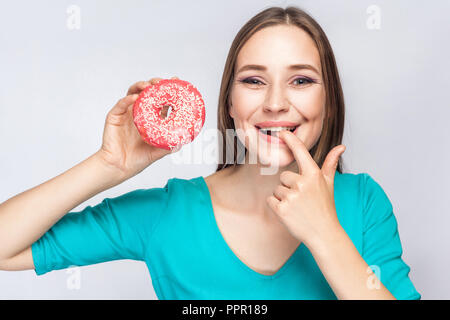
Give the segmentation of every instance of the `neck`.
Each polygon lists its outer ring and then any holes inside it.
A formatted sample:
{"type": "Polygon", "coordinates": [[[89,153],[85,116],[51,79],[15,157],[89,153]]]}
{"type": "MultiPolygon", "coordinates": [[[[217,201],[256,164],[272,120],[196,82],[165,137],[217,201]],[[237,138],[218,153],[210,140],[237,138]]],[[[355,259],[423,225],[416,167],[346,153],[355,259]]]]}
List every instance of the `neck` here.
{"type": "Polygon", "coordinates": [[[281,184],[280,179],[280,174],[284,171],[288,170],[298,173],[298,167],[295,160],[285,167],[272,168],[259,163],[255,164],[249,164],[247,156],[244,163],[236,165],[230,176],[233,185],[240,187],[236,188],[232,188],[236,191],[233,195],[241,208],[245,212],[249,215],[254,215],[255,217],[270,220],[273,218],[278,219],[268,205],[266,199],[273,194],[276,187],[281,184]]]}

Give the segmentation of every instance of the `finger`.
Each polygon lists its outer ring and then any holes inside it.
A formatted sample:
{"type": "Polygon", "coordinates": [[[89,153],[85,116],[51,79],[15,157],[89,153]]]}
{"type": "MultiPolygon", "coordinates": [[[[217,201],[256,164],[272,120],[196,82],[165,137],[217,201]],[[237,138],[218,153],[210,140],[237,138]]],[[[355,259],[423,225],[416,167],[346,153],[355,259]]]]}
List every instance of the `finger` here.
{"type": "Polygon", "coordinates": [[[150,82],[148,81],[141,81],[137,82],[130,87],[127,93],[127,95],[137,94],[141,92],[143,89],[149,85],[150,85],[150,82]]]}
{"type": "Polygon", "coordinates": [[[276,198],[276,197],[272,195],[267,198],[266,197],[266,201],[268,205],[274,212],[278,213],[279,211],[279,206],[281,202],[281,201],[276,198]]]}
{"type": "Polygon", "coordinates": [[[164,80],[161,78],[153,78],[149,80],[150,84],[154,85],[157,84],[160,80],[164,80]]]}
{"type": "Polygon", "coordinates": [[[280,182],[285,186],[289,188],[294,188],[298,179],[299,175],[296,173],[288,170],[284,170],[280,175],[280,182]]]}
{"type": "Polygon", "coordinates": [[[133,95],[128,95],[125,97],[119,100],[116,104],[110,111],[109,113],[112,115],[121,115],[127,111],[129,105],[132,105],[137,99],[139,95],[137,94],[131,94],[133,95]]]}
{"type": "Polygon", "coordinates": [[[307,174],[314,171],[320,170],[315,162],[311,156],[308,150],[301,139],[299,138],[293,133],[287,130],[283,130],[278,133],[278,137],[282,139],[290,149],[293,154],[296,161],[298,165],[300,174],[307,174]]]}
{"type": "Polygon", "coordinates": [[[273,193],[276,198],[281,201],[281,200],[286,199],[286,197],[289,191],[290,191],[289,188],[286,187],[281,185],[278,185],[275,189],[273,193]]]}
{"type": "Polygon", "coordinates": [[[170,153],[175,153],[179,151],[183,146],[184,145],[180,144],[178,145],[172,149],[171,148],[170,153]]]}
{"type": "Polygon", "coordinates": [[[346,149],[345,145],[339,145],[335,147],[327,154],[327,155],[322,166],[322,173],[330,179],[330,181],[334,181],[335,172],[338,164],[339,159],[343,153],[346,149]]]}

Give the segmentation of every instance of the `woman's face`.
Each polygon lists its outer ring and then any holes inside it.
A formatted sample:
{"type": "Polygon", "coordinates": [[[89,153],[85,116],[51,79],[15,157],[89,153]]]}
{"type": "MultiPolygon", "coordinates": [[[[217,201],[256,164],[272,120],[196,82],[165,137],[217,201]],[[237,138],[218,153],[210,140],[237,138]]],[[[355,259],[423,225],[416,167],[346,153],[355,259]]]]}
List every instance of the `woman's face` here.
{"type": "Polygon", "coordinates": [[[289,165],[294,159],[293,155],[285,143],[275,136],[276,127],[286,127],[297,126],[294,132],[297,137],[301,139],[309,150],[315,145],[321,134],[325,109],[326,94],[323,84],[319,53],[314,42],[304,30],[294,26],[277,25],[260,30],[247,41],[238,54],[232,87],[230,95],[231,103],[229,110],[230,116],[233,118],[238,137],[257,162],[267,165],[281,167],[289,165]],[[311,67],[297,66],[292,65],[308,65],[311,67]],[[265,126],[267,130],[259,130],[265,126]],[[274,129],[268,132],[270,128],[274,129]]]}

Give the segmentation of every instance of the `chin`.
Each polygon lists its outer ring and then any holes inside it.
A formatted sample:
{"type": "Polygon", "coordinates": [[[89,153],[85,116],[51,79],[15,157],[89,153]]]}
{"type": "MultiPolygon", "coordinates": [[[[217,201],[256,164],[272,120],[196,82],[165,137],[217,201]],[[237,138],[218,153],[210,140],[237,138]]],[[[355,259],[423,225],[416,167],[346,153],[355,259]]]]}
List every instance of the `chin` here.
{"type": "Polygon", "coordinates": [[[285,150],[277,150],[269,154],[265,152],[260,152],[258,155],[258,162],[262,167],[267,168],[271,168],[276,174],[276,170],[283,169],[292,164],[296,160],[290,153],[285,150]]]}

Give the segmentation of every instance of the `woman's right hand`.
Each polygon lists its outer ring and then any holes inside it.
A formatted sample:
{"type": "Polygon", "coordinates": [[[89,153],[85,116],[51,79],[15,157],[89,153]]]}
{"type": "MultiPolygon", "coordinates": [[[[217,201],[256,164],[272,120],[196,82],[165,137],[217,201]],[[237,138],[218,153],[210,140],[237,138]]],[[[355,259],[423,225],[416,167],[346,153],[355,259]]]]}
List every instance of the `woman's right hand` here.
{"type": "MultiPolygon", "coordinates": [[[[175,149],[171,151],[149,145],[141,137],[133,121],[133,106],[141,91],[149,85],[154,85],[163,78],[153,78],[148,81],[140,81],[132,85],[127,92],[127,96],[119,100],[115,106],[108,112],[105,122],[102,145],[100,149],[97,153],[103,162],[108,166],[118,170],[118,173],[123,180],[129,179],[142,171],[152,163],[171,153],[177,152],[180,148],[175,149]]],[[[176,76],[171,79],[178,79],[176,76]]]]}

